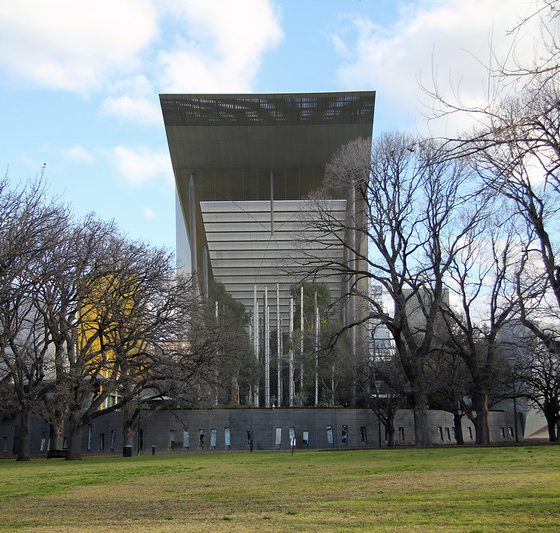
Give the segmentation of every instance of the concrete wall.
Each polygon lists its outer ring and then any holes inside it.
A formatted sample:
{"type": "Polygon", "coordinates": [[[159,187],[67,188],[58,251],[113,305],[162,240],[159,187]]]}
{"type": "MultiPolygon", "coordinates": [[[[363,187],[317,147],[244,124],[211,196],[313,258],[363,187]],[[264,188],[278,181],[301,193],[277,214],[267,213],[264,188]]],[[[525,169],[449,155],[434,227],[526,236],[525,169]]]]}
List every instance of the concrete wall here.
{"type": "MultiPolygon", "coordinates": [[[[170,410],[147,412],[142,417],[133,452],[151,453],[152,446],[156,446],[156,453],[192,453],[198,451],[248,450],[248,432],[252,433],[254,450],[290,449],[290,428],[294,428],[297,449],[314,449],[377,448],[379,444],[378,422],[374,413],[366,409],[297,409],[220,409],[198,410],[170,410]],[[226,446],[226,428],[229,428],[230,446],[226,446]],[[304,432],[309,433],[307,446],[303,441],[304,432]],[[332,428],[332,443],[328,437],[328,427],[332,428]],[[212,446],[212,430],[215,430],[215,446],[212,446]],[[204,447],[200,441],[201,430],[204,435],[204,447]],[[187,449],[185,439],[187,433],[189,441],[187,449]],[[277,446],[277,434],[280,442],[277,446]]],[[[84,453],[121,453],[123,444],[121,412],[114,412],[91,421],[90,427],[84,427],[82,438],[82,449],[84,453]]],[[[429,419],[433,445],[455,445],[452,415],[442,411],[429,411],[429,419]]],[[[492,443],[513,442],[513,415],[508,412],[490,412],[490,433],[492,443]]],[[[395,419],[395,438],[397,445],[414,445],[413,415],[411,410],[401,410],[395,419]]],[[[11,457],[13,453],[17,419],[0,421],[0,457],[11,457]]],[[[36,455],[46,454],[49,431],[48,425],[37,418],[33,424],[31,438],[31,454],[36,455]]],[[[470,421],[464,420],[463,429],[465,443],[474,443],[475,431],[470,421]]],[[[385,430],[381,425],[381,445],[386,446],[385,430]]]]}

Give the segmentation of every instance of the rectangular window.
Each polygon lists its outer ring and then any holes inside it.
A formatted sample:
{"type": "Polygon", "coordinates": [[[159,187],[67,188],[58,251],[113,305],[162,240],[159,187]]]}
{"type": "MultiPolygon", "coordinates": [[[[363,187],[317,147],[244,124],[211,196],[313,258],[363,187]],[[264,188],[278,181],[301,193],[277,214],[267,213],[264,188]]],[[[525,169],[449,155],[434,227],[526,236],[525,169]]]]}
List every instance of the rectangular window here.
{"type": "Polygon", "coordinates": [[[113,452],[115,451],[116,441],[116,430],[111,430],[110,445],[110,451],[113,452]]]}
{"type": "Polygon", "coordinates": [[[405,439],[405,431],[404,427],[399,427],[398,431],[399,433],[399,439],[402,441],[406,440],[405,439]]]}
{"type": "Polygon", "coordinates": [[[199,432],[199,449],[203,450],[205,446],[205,431],[204,429],[200,429],[199,432]]]}
{"type": "Polygon", "coordinates": [[[443,431],[442,427],[440,426],[437,427],[438,435],[441,441],[443,441],[444,440],[443,431]]]}
{"type": "Polygon", "coordinates": [[[295,448],[296,446],[296,436],[295,427],[290,427],[289,430],[289,434],[290,446],[291,448],[295,448]]]}
{"type": "Polygon", "coordinates": [[[216,445],[217,437],[217,430],[215,429],[211,429],[211,440],[210,445],[212,449],[215,449],[216,445]]]}
{"type": "Polygon", "coordinates": [[[446,432],[447,440],[450,441],[451,439],[451,432],[449,427],[446,427],[446,432]]]}
{"type": "Polygon", "coordinates": [[[360,433],[361,441],[363,444],[367,444],[367,430],[366,426],[361,426],[360,429],[360,433]]]}
{"type": "Polygon", "coordinates": [[[40,451],[42,452],[46,451],[47,446],[46,441],[46,437],[45,432],[42,432],[41,434],[40,447],[40,451]]]}
{"type": "Polygon", "coordinates": [[[183,432],[183,448],[185,449],[189,449],[190,445],[189,438],[189,433],[188,429],[184,429],[183,432]]]}
{"type": "Polygon", "coordinates": [[[347,425],[343,425],[342,428],[341,436],[341,440],[342,444],[347,444],[348,442],[348,427],[347,425]]]}
{"type": "Polygon", "coordinates": [[[99,451],[104,451],[105,447],[105,437],[104,433],[100,433],[99,436],[99,451]]]}
{"type": "Polygon", "coordinates": [[[68,449],[68,437],[63,437],[63,448],[64,450],[68,449]]]}
{"type": "Polygon", "coordinates": [[[176,442],[176,435],[175,430],[169,430],[169,448],[173,450],[174,448],[175,450],[176,442]]]}
{"type": "Polygon", "coordinates": [[[304,446],[308,446],[309,444],[309,433],[306,429],[305,431],[304,429],[302,439],[302,443],[304,446]]]}
{"type": "Polygon", "coordinates": [[[469,437],[472,441],[473,439],[473,434],[472,427],[470,426],[468,426],[468,429],[469,437]]]}
{"type": "Polygon", "coordinates": [[[499,428],[501,429],[501,434],[502,438],[505,438],[506,437],[505,428],[503,427],[499,428]]]}
{"type": "Polygon", "coordinates": [[[90,451],[92,450],[92,441],[93,437],[92,426],[91,424],[88,424],[87,429],[87,450],[90,451]]]}
{"type": "Polygon", "coordinates": [[[331,445],[335,444],[334,443],[333,430],[332,426],[328,425],[326,428],[327,443],[331,445]]]}
{"type": "Polygon", "coordinates": [[[137,432],[137,451],[139,451],[143,450],[143,429],[139,428],[137,432]]]}
{"type": "Polygon", "coordinates": [[[224,442],[226,449],[229,449],[231,446],[231,436],[230,429],[229,427],[225,427],[224,430],[224,442]]]}
{"type": "Polygon", "coordinates": [[[280,447],[281,446],[282,438],[282,431],[281,427],[277,427],[275,433],[275,442],[276,446],[280,447]]]}
{"type": "Polygon", "coordinates": [[[509,429],[509,435],[512,439],[514,436],[514,432],[512,427],[507,428],[509,429]]]}

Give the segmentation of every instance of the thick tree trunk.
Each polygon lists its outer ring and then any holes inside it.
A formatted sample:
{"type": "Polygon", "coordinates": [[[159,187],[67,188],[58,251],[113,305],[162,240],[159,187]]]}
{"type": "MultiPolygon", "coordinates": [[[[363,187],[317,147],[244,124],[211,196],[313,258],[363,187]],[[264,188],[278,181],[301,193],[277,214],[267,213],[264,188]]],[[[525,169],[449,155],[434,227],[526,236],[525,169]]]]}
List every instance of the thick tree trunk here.
{"type": "Polygon", "coordinates": [[[81,460],[82,431],[83,425],[79,422],[70,420],[69,445],[66,458],[68,460],[81,460]]]}
{"type": "Polygon", "coordinates": [[[473,407],[477,417],[474,420],[476,435],[476,444],[481,445],[485,445],[490,443],[488,421],[487,395],[482,393],[473,395],[473,407]]]}
{"type": "Polygon", "coordinates": [[[31,421],[31,416],[30,409],[26,408],[20,412],[19,439],[19,448],[18,446],[16,461],[30,461],[30,443],[31,421]]]}
{"type": "Polygon", "coordinates": [[[430,435],[428,421],[427,396],[425,388],[422,384],[413,385],[413,395],[414,407],[413,411],[414,415],[415,435],[415,447],[423,448],[431,445],[430,435]]]}
{"type": "Polygon", "coordinates": [[[457,413],[453,413],[454,420],[455,436],[456,442],[459,446],[464,444],[464,439],[462,425],[462,416],[457,413]]]}
{"type": "Polygon", "coordinates": [[[64,432],[64,415],[57,410],[54,414],[52,422],[49,424],[50,432],[49,438],[50,440],[50,450],[63,450],[64,432]]]}
{"type": "Polygon", "coordinates": [[[556,418],[554,412],[544,412],[545,418],[547,422],[547,426],[549,438],[549,442],[558,442],[557,423],[556,418]]]}
{"type": "Polygon", "coordinates": [[[395,435],[394,418],[394,414],[393,416],[389,415],[387,419],[386,432],[387,430],[387,448],[391,448],[395,447],[395,435]]]}
{"type": "Polygon", "coordinates": [[[134,414],[134,409],[129,405],[128,401],[123,408],[123,457],[130,457],[132,454],[134,439],[137,423],[136,425],[137,420],[134,414]]]}

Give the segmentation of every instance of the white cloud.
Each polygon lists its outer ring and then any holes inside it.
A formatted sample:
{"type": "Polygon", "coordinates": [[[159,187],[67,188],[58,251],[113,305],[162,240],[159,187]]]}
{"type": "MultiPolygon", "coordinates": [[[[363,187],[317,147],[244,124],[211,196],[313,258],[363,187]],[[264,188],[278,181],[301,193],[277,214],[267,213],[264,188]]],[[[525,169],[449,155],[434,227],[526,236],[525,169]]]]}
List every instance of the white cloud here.
{"type": "Polygon", "coordinates": [[[83,163],[93,163],[94,159],[93,155],[89,151],[79,144],[76,144],[62,150],[63,156],[67,159],[83,163]]]}
{"type": "Polygon", "coordinates": [[[155,219],[156,217],[154,210],[149,207],[144,207],[143,210],[143,215],[145,219],[149,221],[155,219]]]}
{"type": "Polygon", "coordinates": [[[131,70],[139,63],[139,54],[154,38],[158,31],[156,15],[150,0],[97,0],[93,2],[78,2],[74,0],[19,0],[0,3],[0,63],[11,72],[42,86],[86,93],[101,88],[110,76],[131,70]]]}
{"type": "Polygon", "coordinates": [[[145,185],[159,179],[164,179],[166,183],[173,183],[173,174],[171,166],[171,162],[167,150],[163,151],[155,151],[147,147],[143,147],[136,149],[123,146],[117,146],[113,148],[111,153],[113,161],[119,173],[125,180],[129,184],[137,186],[145,185]]]}
{"type": "Polygon", "coordinates": [[[102,103],[101,108],[101,112],[106,115],[112,115],[122,119],[135,121],[144,124],[161,124],[162,120],[161,111],[158,98],[156,92],[147,78],[141,74],[115,83],[111,88],[111,95],[106,98],[102,103]]]}
{"type": "MultiPolygon", "coordinates": [[[[378,102],[382,100],[407,113],[416,113],[417,117],[429,111],[430,100],[420,87],[433,88],[433,77],[444,95],[449,98],[459,98],[465,105],[476,105],[484,102],[488,95],[487,72],[483,65],[488,63],[491,47],[498,57],[505,57],[510,50],[511,40],[506,34],[520,19],[534,8],[534,3],[523,0],[513,0],[506,3],[500,0],[420,0],[415,5],[407,4],[400,12],[398,21],[391,28],[381,28],[372,19],[360,18],[349,19],[351,23],[332,36],[334,46],[344,57],[338,73],[341,84],[348,87],[372,87],[378,91],[378,102]]],[[[538,37],[534,24],[525,27],[526,38],[515,50],[516,58],[522,62],[532,56],[538,37]]],[[[464,121],[446,125],[453,129],[467,126],[464,121]]]]}
{"type": "Polygon", "coordinates": [[[184,0],[173,4],[174,12],[185,26],[185,34],[177,40],[173,49],[164,50],[159,53],[158,60],[161,76],[159,81],[163,92],[210,92],[249,91],[259,67],[263,55],[268,49],[277,45],[283,36],[273,5],[270,0],[240,0],[225,2],[221,0],[184,0]]]}

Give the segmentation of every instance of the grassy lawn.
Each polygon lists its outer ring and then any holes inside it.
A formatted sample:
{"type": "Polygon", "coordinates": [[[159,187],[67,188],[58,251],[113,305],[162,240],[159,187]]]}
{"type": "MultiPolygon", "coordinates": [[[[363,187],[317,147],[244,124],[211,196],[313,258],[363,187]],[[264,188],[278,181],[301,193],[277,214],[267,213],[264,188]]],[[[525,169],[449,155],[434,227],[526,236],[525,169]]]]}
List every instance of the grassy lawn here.
{"type": "Polygon", "coordinates": [[[75,463],[58,460],[34,460],[28,463],[0,460],[0,530],[85,531],[286,531],[361,530],[388,531],[560,531],[560,447],[520,447],[516,448],[399,450],[329,452],[296,452],[293,457],[287,452],[231,453],[123,458],[89,458],[75,463]]]}

